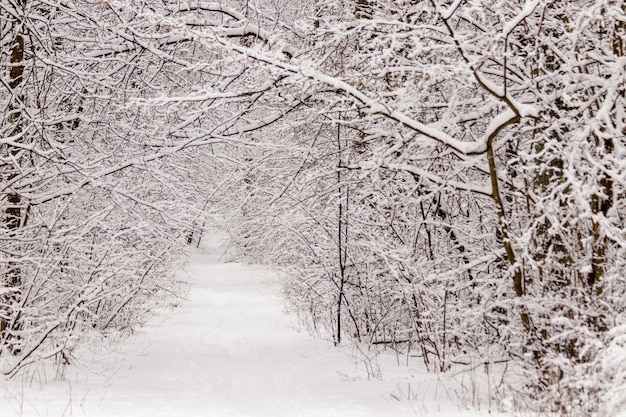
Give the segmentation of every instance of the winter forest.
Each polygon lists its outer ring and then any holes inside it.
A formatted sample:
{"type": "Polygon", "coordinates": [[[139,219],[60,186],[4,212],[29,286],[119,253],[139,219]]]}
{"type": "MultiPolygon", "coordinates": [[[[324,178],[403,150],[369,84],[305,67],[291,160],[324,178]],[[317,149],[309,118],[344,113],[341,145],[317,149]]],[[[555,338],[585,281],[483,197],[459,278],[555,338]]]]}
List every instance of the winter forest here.
{"type": "Polygon", "coordinates": [[[83,344],[127,336],[150,315],[150,300],[175,294],[181,285],[174,274],[186,251],[208,227],[218,227],[230,233],[233,256],[282,271],[284,300],[313,333],[335,344],[352,343],[410,353],[433,373],[465,364],[508,364],[497,398],[515,398],[535,411],[567,416],[612,416],[626,406],[626,2],[619,0],[182,0],[0,0],[0,366],[6,378],[48,361],[71,367],[75,350],[83,344]]]}

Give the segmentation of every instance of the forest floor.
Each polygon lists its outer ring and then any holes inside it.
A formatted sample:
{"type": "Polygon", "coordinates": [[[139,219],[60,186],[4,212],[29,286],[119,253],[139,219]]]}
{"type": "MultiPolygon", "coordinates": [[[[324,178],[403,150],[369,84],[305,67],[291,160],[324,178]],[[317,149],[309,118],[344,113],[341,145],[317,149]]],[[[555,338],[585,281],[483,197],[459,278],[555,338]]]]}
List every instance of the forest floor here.
{"type": "Polygon", "coordinates": [[[425,373],[419,358],[411,358],[407,367],[405,358],[388,352],[367,359],[367,353],[354,357],[354,343],[336,349],[331,343],[315,339],[299,328],[297,319],[284,311],[277,277],[265,269],[224,262],[219,258],[224,250],[224,238],[214,237],[194,253],[187,268],[190,290],[186,301],[164,315],[154,318],[136,334],[124,341],[118,350],[86,369],[67,370],[62,379],[42,371],[0,382],[0,416],[193,417],[367,417],[444,416],[448,417],[505,416],[490,410],[472,373],[452,378],[425,373]]]}

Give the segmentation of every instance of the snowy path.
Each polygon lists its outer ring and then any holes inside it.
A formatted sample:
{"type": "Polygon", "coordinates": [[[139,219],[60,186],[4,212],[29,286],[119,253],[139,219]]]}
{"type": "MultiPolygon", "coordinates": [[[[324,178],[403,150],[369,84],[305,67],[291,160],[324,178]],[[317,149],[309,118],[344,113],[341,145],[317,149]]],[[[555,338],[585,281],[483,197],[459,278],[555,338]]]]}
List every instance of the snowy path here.
{"type": "MultiPolygon", "coordinates": [[[[205,416],[210,417],[284,417],[364,416],[368,417],[432,415],[435,410],[417,407],[412,401],[391,401],[389,384],[378,381],[367,381],[362,370],[357,369],[344,352],[294,329],[294,317],[284,314],[278,294],[278,289],[267,272],[235,263],[222,263],[217,260],[222,250],[217,241],[205,247],[204,253],[195,255],[189,269],[192,281],[188,302],[165,318],[146,328],[141,334],[128,340],[115,362],[119,369],[110,381],[93,376],[83,384],[48,384],[41,390],[30,387],[12,387],[0,405],[0,416],[61,416],[77,415],[119,417],[205,416]]],[[[470,416],[475,414],[459,413],[456,406],[454,415],[470,416]]]]}

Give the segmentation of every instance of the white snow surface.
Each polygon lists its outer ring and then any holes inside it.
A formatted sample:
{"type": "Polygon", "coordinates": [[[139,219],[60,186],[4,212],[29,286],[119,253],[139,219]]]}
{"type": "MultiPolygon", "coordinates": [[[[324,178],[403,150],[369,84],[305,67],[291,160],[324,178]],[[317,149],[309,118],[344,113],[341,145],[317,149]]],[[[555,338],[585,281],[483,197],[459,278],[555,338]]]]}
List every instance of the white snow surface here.
{"type": "Polygon", "coordinates": [[[284,311],[277,276],[261,268],[221,262],[220,257],[224,249],[224,237],[218,235],[208,241],[193,256],[187,269],[191,287],[188,300],[163,316],[155,318],[137,334],[124,341],[118,352],[108,355],[96,366],[105,371],[98,373],[93,368],[68,370],[61,379],[42,370],[0,382],[0,417],[24,416],[189,417],[354,417],[446,416],[450,417],[505,416],[494,411],[488,412],[489,405],[476,399],[471,378],[454,387],[446,386],[438,376],[424,372],[418,358],[411,358],[407,367],[404,358],[385,353],[373,360],[355,359],[350,343],[340,349],[325,341],[317,340],[299,328],[296,318],[284,311]]]}

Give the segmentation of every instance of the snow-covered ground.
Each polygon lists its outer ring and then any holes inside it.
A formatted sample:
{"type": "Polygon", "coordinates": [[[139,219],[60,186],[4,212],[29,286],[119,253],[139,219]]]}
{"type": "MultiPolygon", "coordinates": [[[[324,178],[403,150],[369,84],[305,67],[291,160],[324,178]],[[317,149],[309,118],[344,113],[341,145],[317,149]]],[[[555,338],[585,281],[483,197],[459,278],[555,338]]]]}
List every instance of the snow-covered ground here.
{"type": "Polygon", "coordinates": [[[108,371],[101,374],[79,370],[70,371],[62,381],[40,372],[0,383],[0,416],[50,416],[163,417],[167,416],[240,417],[328,417],[445,416],[453,417],[500,416],[488,411],[489,405],[478,401],[470,375],[462,386],[441,382],[438,376],[422,372],[418,362],[408,367],[394,364],[401,359],[388,354],[371,360],[354,359],[348,346],[339,349],[326,342],[316,340],[298,328],[296,319],[283,311],[276,277],[265,270],[236,263],[223,263],[219,259],[223,249],[223,239],[214,238],[195,254],[188,268],[191,284],[189,299],[164,317],[157,317],[138,334],[125,341],[119,352],[110,355],[98,366],[108,371]]]}

